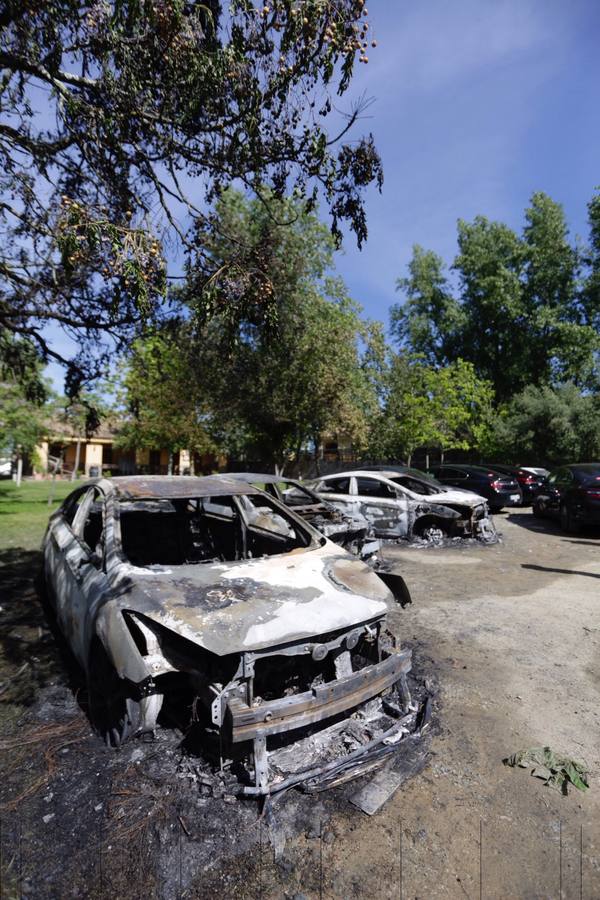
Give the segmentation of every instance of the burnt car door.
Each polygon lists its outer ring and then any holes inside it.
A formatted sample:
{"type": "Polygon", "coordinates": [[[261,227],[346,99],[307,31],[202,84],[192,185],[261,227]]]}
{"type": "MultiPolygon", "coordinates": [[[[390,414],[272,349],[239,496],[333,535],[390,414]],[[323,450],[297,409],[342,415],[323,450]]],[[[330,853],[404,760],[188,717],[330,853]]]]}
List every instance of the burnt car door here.
{"type": "Polygon", "coordinates": [[[408,494],[400,488],[396,488],[382,479],[366,476],[358,476],[354,478],[353,492],[358,505],[358,510],[372,526],[376,536],[396,538],[408,536],[409,528],[409,512],[410,500],[408,494]]]}
{"type": "Polygon", "coordinates": [[[62,631],[79,662],[85,665],[87,657],[87,646],[88,624],[99,601],[109,587],[104,569],[104,501],[99,489],[92,487],[76,497],[74,502],[54,524],[51,531],[50,540],[52,545],[49,578],[53,591],[56,607],[56,614],[62,631]]]}

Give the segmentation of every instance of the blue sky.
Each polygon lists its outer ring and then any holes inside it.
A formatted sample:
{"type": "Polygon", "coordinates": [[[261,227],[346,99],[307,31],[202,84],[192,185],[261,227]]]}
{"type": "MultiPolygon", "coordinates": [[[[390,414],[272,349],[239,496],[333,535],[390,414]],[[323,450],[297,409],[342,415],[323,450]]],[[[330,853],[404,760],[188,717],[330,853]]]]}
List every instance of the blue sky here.
{"type": "Polygon", "coordinates": [[[369,241],[360,253],[347,238],[345,251],[336,263],[354,298],[362,304],[367,315],[387,322],[389,306],[401,298],[395,291],[395,278],[405,274],[414,242],[434,250],[450,263],[456,251],[456,220],[480,214],[504,221],[520,231],[524,210],[533,191],[542,190],[563,204],[573,233],[586,236],[586,205],[600,180],[600,125],[598,93],[600,86],[600,4],[595,0],[427,0],[418,3],[372,0],[367,5],[378,47],[369,51],[369,64],[359,66],[354,90],[376,98],[362,127],[372,130],[384,164],[385,180],[382,196],[371,191],[367,203],[369,241]]]}
{"type": "MultiPolygon", "coordinates": [[[[379,47],[369,51],[369,64],[357,66],[355,82],[338,106],[347,109],[353,97],[364,93],[375,101],[356,131],[372,131],[384,163],[385,181],[382,195],[370,190],[367,199],[369,239],[361,252],[349,235],[336,263],[353,297],[361,303],[367,316],[388,322],[389,306],[401,299],[394,289],[397,277],[405,275],[413,243],[419,243],[451,262],[456,250],[456,220],[482,214],[521,229],[524,210],[533,191],[542,190],[564,205],[573,234],[586,235],[586,205],[600,180],[600,124],[598,96],[600,85],[600,4],[595,0],[419,0],[371,0],[368,4],[370,22],[379,47]]],[[[57,366],[48,368],[58,388],[62,382],[57,366]]]]}

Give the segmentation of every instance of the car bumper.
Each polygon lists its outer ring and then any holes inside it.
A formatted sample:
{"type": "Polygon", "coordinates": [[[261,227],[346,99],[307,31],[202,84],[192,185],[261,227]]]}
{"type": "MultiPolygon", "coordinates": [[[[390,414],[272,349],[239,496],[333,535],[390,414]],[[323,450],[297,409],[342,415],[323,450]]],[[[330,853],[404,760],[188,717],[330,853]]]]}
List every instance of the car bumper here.
{"type": "MultiPolygon", "coordinates": [[[[297,786],[308,793],[318,792],[367,774],[378,768],[408,740],[421,737],[430,724],[431,719],[432,699],[429,695],[417,708],[401,718],[390,728],[353,752],[294,773],[287,777],[274,779],[270,782],[267,793],[273,795],[297,786]]],[[[266,793],[256,787],[247,785],[242,788],[241,793],[247,796],[256,796],[266,793]]],[[[277,758],[275,753],[273,761],[277,766],[277,758]]]]}
{"type": "Polygon", "coordinates": [[[252,708],[238,698],[231,698],[227,705],[227,717],[231,724],[231,741],[235,743],[278,734],[311,725],[358,706],[381,693],[410,671],[412,654],[410,650],[394,651],[382,662],[364,668],[347,676],[316,686],[310,691],[274,700],[252,708]]]}

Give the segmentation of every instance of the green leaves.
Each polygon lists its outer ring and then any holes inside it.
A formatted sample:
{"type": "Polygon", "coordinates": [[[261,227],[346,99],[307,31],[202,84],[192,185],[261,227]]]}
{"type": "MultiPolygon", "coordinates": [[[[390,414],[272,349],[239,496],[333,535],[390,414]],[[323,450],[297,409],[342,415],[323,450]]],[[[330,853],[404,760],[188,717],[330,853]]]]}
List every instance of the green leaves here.
{"type": "Polygon", "coordinates": [[[493,391],[489,382],[477,378],[473,365],[461,360],[444,367],[429,366],[421,357],[398,354],[391,357],[388,372],[382,377],[385,387],[383,404],[371,424],[370,454],[373,458],[408,459],[416,449],[423,446],[445,449],[470,449],[480,442],[492,409],[493,391]]]}
{"type": "Polygon", "coordinates": [[[423,355],[428,361],[441,366],[461,358],[474,364],[477,375],[492,382],[498,401],[508,400],[527,385],[556,384],[569,379],[588,389],[595,384],[600,346],[598,327],[600,254],[595,251],[598,213],[594,200],[589,206],[592,246],[585,252],[570,244],[562,207],[543,193],[535,193],[525,214],[525,225],[521,236],[502,223],[477,216],[473,222],[458,221],[458,253],[452,265],[459,281],[454,291],[445,276],[442,260],[434,253],[415,246],[408,277],[398,280],[398,288],[406,294],[406,302],[392,308],[392,330],[400,348],[423,355]]]}
{"type": "MultiPolygon", "coordinates": [[[[361,244],[368,234],[363,201],[365,187],[382,182],[381,163],[372,139],[345,138],[362,113],[360,104],[350,110],[347,128],[330,136],[327,117],[335,115],[330,97],[348,89],[356,56],[363,59],[369,23],[363,0],[276,0],[264,6],[235,1],[227,8],[218,2],[190,3],[179,0],[108,0],[99,3],[59,0],[23,5],[12,1],[6,4],[0,38],[4,113],[0,189],[5,201],[0,208],[6,261],[8,331],[32,338],[42,358],[60,361],[69,366],[68,382],[73,388],[103,371],[116,343],[125,346],[138,336],[149,319],[162,319],[166,281],[163,235],[189,258],[193,268],[214,223],[204,214],[229,185],[240,184],[272,212],[288,191],[311,204],[322,184],[337,238],[347,223],[361,244]],[[45,338],[49,320],[67,330],[78,346],[71,360],[45,338]],[[42,117],[31,96],[48,98],[42,117]]],[[[248,318],[274,323],[275,307],[262,261],[251,271],[243,240],[230,245],[238,251],[237,264],[231,253],[219,284],[204,284],[205,317],[227,314],[233,328],[248,318]],[[247,284],[237,297],[221,288],[227,280],[242,282],[247,272],[247,284]]]]}
{"type": "Polygon", "coordinates": [[[571,383],[566,383],[555,388],[548,386],[537,387],[530,385],[501,407],[482,442],[484,455],[518,463],[525,459],[545,461],[550,465],[559,465],[566,461],[594,459],[600,457],[600,404],[597,397],[591,394],[583,395],[577,386],[571,383]]]}
{"type": "Polygon", "coordinates": [[[568,757],[555,753],[549,746],[545,747],[536,747],[519,751],[503,760],[504,765],[511,767],[518,767],[531,769],[531,774],[535,777],[542,779],[544,783],[560,790],[566,795],[569,783],[581,791],[585,791],[589,788],[588,775],[588,767],[583,763],[575,761],[568,757]]]}

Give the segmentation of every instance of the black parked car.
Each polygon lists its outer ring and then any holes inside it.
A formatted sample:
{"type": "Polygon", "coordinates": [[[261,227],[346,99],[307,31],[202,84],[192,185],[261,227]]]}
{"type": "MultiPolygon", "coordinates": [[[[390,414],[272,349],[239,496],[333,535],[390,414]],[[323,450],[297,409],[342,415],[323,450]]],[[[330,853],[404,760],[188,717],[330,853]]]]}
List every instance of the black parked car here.
{"type": "Polygon", "coordinates": [[[600,463],[586,463],[564,466],[551,473],[546,484],[534,499],[532,512],[538,517],[551,517],[558,518],[563,529],[574,534],[583,525],[595,524],[600,526],[600,463]]]}
{"type": "Polygon", "coordinates": [[[519,505],[523,499],[517,479],[487,467],[455,464],[430,467],[429,473],[445,485],[472,491],[486,498],[491,513],[499,512],[505,505],[519,505]]]}
{"type": "Polygon", "coordinates": [[[517,480],[522,493],[522,499],[523,505],[530,505],[539,491],[543,488],[547,480],[544,476],[536,474],[519,466],[514,466],[492,463],[489,468],[502,474],[511,476],[517,480]]]}

